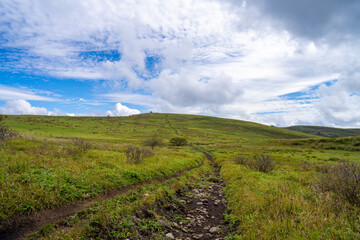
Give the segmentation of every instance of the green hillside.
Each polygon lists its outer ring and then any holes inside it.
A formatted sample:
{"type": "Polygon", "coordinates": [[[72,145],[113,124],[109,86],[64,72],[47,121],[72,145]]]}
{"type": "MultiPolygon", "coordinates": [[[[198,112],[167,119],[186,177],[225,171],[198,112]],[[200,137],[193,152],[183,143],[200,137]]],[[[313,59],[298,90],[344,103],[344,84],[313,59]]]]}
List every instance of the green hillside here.
{"type": "Polygon", "coordinates": [[[43,137],[66,138],[79,137],[87,138],[95,140],[104,139],[120,141],[136,141],[145,136],[153,134],[155,131],[162,136],[183,135],[192,140],[201,139],[214,139],[229,141],[245,139],[279,139],[302,138],[317,137],[309,134],[264,125],[251,122],[213,117],[192,115],[148,113],[126,117],[68,117],[46,116],[8,116],[7,121],[8,125],[13,129],[28,134],[32,134],[43,137]]]}
{"type": "MultiPolygon", "coordinates": [[[[222,239],[358,239],[360,222],[360,189],[357,185],[360,174],[360,137],[325,138],[293,130],[237,120],[195,115],[149,113],[125,117],[67,117],[45,116],[8,116],[4,124],[16,132],[16,136],[0,143],[0,207],[0,239],[3,231],[12,226],[11,219],[42,216],[44,211],[50,213],[55,209],[90,201],[96,202],[92,207],[85,206],[65,219],[61,218],[39,230],[37,239],[163,239],[171,231],[176,235],[184,229],[191,239],[214,239],[190,235],[191,226],[196,229],[187,215],[182,215],[189,198],[197,194],[209,204],[216,201],[204,193],[194,190],[221,188],[224,207],[217,220],[224,223],[218,228],[217,234],[223,233],[222,239]],[[189,144],[178,146],[171,143],[174,137],[186,139],[189,144]],[[116,197],[103,198],[109,193],[120,192],[124,189],[135,189],[128,193],[120,194],[116,197]],[[344,178],[344,182],[330,186],[325,184],[344,178]],[[154,138],[159,142],[153,147],[147,143],[154,138]],[[165,214],[163,207],[171,211],[165,214]]],[[[194,213],[204,212],[205,205],[198,205],[196,200],[191,206],[195,208],[194,213]]],[[[14,233],[20,232],[17,224],[14,233]]]]}
{"type": "Polygon", "coordinates": [[[336,128],[329,127],[315,126],[311,126],[300,125],[296,126],[293,126],[285,128],[291,130],[292,130],[309,134],[316,135],[324,137],[328,137],[332,138],[343,137],[360,136],[360,129],[356,129],[336,128]]]}

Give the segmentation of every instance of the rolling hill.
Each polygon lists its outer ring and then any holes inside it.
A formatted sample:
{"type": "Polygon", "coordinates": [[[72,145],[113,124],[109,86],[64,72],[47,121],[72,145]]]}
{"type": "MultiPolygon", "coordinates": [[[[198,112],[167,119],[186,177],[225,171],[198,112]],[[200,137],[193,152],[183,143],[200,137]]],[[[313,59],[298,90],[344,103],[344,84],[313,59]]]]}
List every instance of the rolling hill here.
{"type": "MultiPolygon", "coordinates": [[[[329,177],[337,166],[357,167],[360,157],[360,137],[350,137],[331,139],[283,128],[273,127],[246,121],[194,115],[149,113],[123,117],[8,116],[4,124],[19,134],[0,143],[0,207],[0,239],[22,239],[25,235],[35,239],[162,239],[176,238],[187,239],[358,239],[360,220],[357,216],[360,211],[360,203],[351,201],[337,192],[319,189],[319,177],[329,177]],[[173,145],[171,140],[175,138],[186,138],[189,144],[181,146],[173,145]],[[146,142],[155,138],[161,143],[151,148],[146,142]]],[[[350,191],[359,189],[350,185],[350,191]]],[[[350,184],[342,184],[345,188],[350,184]]]]}
{"type": "Polygon", "coordinates": [[[338,128],[328,127],[316,126],[296,125],[298,126],[293,126],[285,128],[291,130],[319,136],[332,138],[343,137],[360,136],[360,129],[353,128],[355,129],[338,128]]]}

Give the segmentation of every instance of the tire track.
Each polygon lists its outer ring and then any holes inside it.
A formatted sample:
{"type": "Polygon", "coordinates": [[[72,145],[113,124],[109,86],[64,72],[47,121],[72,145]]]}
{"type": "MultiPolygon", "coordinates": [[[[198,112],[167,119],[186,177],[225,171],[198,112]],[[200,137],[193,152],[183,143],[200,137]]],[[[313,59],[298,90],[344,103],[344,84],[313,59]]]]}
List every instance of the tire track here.
{"type": "MultiPolygon", "coordinates": [[[[20,215],[11,217],[2,224],[0,226],[0,239],[5,240],[11,240],[26,239],[28,236],[37,231],[42,227],[46,225],[51,223],[55,223],[62,219],[73,215],[80,211],[85,209],[89,207],[99,200],[109,200],[119,195],[123,195],[131,191],[153,183],[157,182],[161,183],[173,178],[177,178],[185,173],[194,169],[199,168],[203,165],[204,161],[203,159],[200,164],[183,170],[169,176],[158,179],[154,179],[150,180],[131,186],[115,190],[108,193],[98,195],[96,198],[85,200],[75,204],[66,205],[58,208],[47,209],[43,211],[33,213],[29,215],[20,215]]],[[[208,160],[213,161],[208,155],[207,153],[203,152],[208,160]]]]}

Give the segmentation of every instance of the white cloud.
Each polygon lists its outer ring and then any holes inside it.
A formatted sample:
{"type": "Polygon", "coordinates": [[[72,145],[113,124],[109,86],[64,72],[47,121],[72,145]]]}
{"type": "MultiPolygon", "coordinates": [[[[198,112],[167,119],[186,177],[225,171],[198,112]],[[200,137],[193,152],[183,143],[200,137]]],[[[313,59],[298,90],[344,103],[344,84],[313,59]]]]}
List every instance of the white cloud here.
{"type": "Polygon", "coordinates": [[[11,101],[6,101],[5,105],[2,107],[0,107],[0,114],[17,115],[42,115],[63,116],[75,116],[75,114],[73,113],[63,113],[58,109],[55,108],[54,111],[48,111],[46,108],[42,107],[35,107],[31,105],[28,101],[24,100],[9,100],[11,101]]]}
{"type": "Polygon", "coordinates": [[[127,116],[131,115],[140,114],[140,111],[136,109],[132,109],[125,106],[120,103],[117,103],[112,111],[107,111],[106,114],[108,116],[127,116]]]}
{"type": "MultiPolygon", "coordinates": [[[[51,101],[51,102],[55,101],[59,101],[58,99],[39,95],[30,90],[9,87],[2,85],[0,85],[0,100],[6,100],[4,101],[11,100],[15,100],[22,99],[27,100],[46,101],[51,101]]],[[[40,92],[42,93],[44,91],[35,90],[35,92],[40,92]]],[[[55,95],[56,94],[45,92],[49,94],[55,95]]]]}
{"type": "MultiPolygon", "coordinates": [[[[280,125],[302,123],[344,126],[357,126],[358,110],[356,103],[359,91],[360,48],[355,12],[359,4],[352,0],[343,5],[343,0],[330,0],[328,5],[322,1],[300,1],[284,4],[284,0],[222,1],[193,0],[173,1],[120,1],[113,0],[103,1],[67,0],[61,1],[33,0],[24,2],[19,0],[3,0],[0,9],[0,22],[11,22],[0,27],[7,41],[3,46],[23,49],[14,60],[4,64],[3,69],[13,68],[45,73],[52,76],[88,80],[107,80],[111,89],[104,90],[98,95],[116,102],[140,104],[156,111],[196,113],[238,118],[280,125]],[[120,59],[97,61],[86,57],[86,51],[114,50],[120,53],[120,59]],[[278,96],[305,90],[319,98],[305,103],[300,99],[291,99],[286,101],[278,96]],[[156,56],[159,60],[154,63],[155,73],[147,71],[145,61],[147,56],[156,56]],[[310,90],[315,86],[335,79],[339,82],[333,86],[310,90]],[[349,6],[354,6],[354,10],[344,15],[349,6]],[[309,19],[303,18],[304,12],[309,13],[309,19]]],[[[7,100],[21,99],[50,101],[51,99],[26,91],[0,87],[0,99],[7,100]]],[[[110,115],[130,114],[131,110],[119,103],[110,115]]]]}
{"type": "Polygon", "coordinates": [[[50,113],[46,108],[40,107],[34,107],[28,102],[24,100],[10,100],[12,101],[7,101],[5,105],[2,107],[0,107],[0,113],[4,114],[17,115],[27,114],[32,115],[51,115],[51,111],[50,113]]]}

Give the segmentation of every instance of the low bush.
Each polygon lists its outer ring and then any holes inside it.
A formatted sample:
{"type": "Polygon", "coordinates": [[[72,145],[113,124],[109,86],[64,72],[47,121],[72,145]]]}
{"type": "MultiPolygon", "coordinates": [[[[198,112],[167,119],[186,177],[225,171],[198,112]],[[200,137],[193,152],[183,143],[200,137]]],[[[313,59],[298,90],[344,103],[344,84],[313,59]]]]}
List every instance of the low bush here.
{"type": "Polygon", "coordinates": [[[0,145],[4,144],[2,143],[11,138],[15,136],[15,132],[9,129],[9,127],[5,125],[5,122],[6,116],[2,115],[0,115],[0,145]]]}
{"type": "Polygon", "coordinates": [[[77,138],[73,140],[73,143],[76,148],[76,151],[79,153],[84,153],[88,151],[88,150],[92,148],[91,142],[90,144],[88,141],[78,138],[77,138]]]}
{"type": "Polygon", "coordinates": [[[332,192],[336,194],[340,197],[355,205],[360,205],[360,165],[356,163],[352,162],[343,162],[335,166],[328,166],[326,170],[315,180],[315,187],[317,191],[324,192],[332,192]]]}
{"type": "Polygon", "coordinates": [[[124,152],[126,156],[126,161],[129,163],[134,163],[136,164],[141,163],[144,159],[145,158],[150,157],[154,155],[152,151],[148,149],[135,146],[131,145],[128,145],[124,151],[124,152]]]}
{"type": "Polygon", "coordinates": [[[267,173],[274,169],[275,165],[273,160],[271,156],[267,155],[254,155],[253,157],[254,159],[252,160],[246,159],[243,157],[237,157],[233,160],[237,163],[248,167],[252,169],[266,173],[267,173]]]}
{"type": "Polygon", "coordinates": [[[248,160],[241,156],[238,156],[234,158],[234,162],[238,164],[244,165],[248,165],[247,164],[249,160],[248,160]]]}
{"type": "Polygon", "coordinates": [[[170,144],[173,146],[183,146],[187,145],[187,140],[185,138],[181,137],[175,137],[171,139],[170,140],[170,144]]]}
{"type": "Polygon", "coordinates": [[[275,165],[273,160],[271,156],[267,155],[254,155],[254,161],[252,161],[252,168],[265,173],[269,172],[274,169],[275,165]]]}

